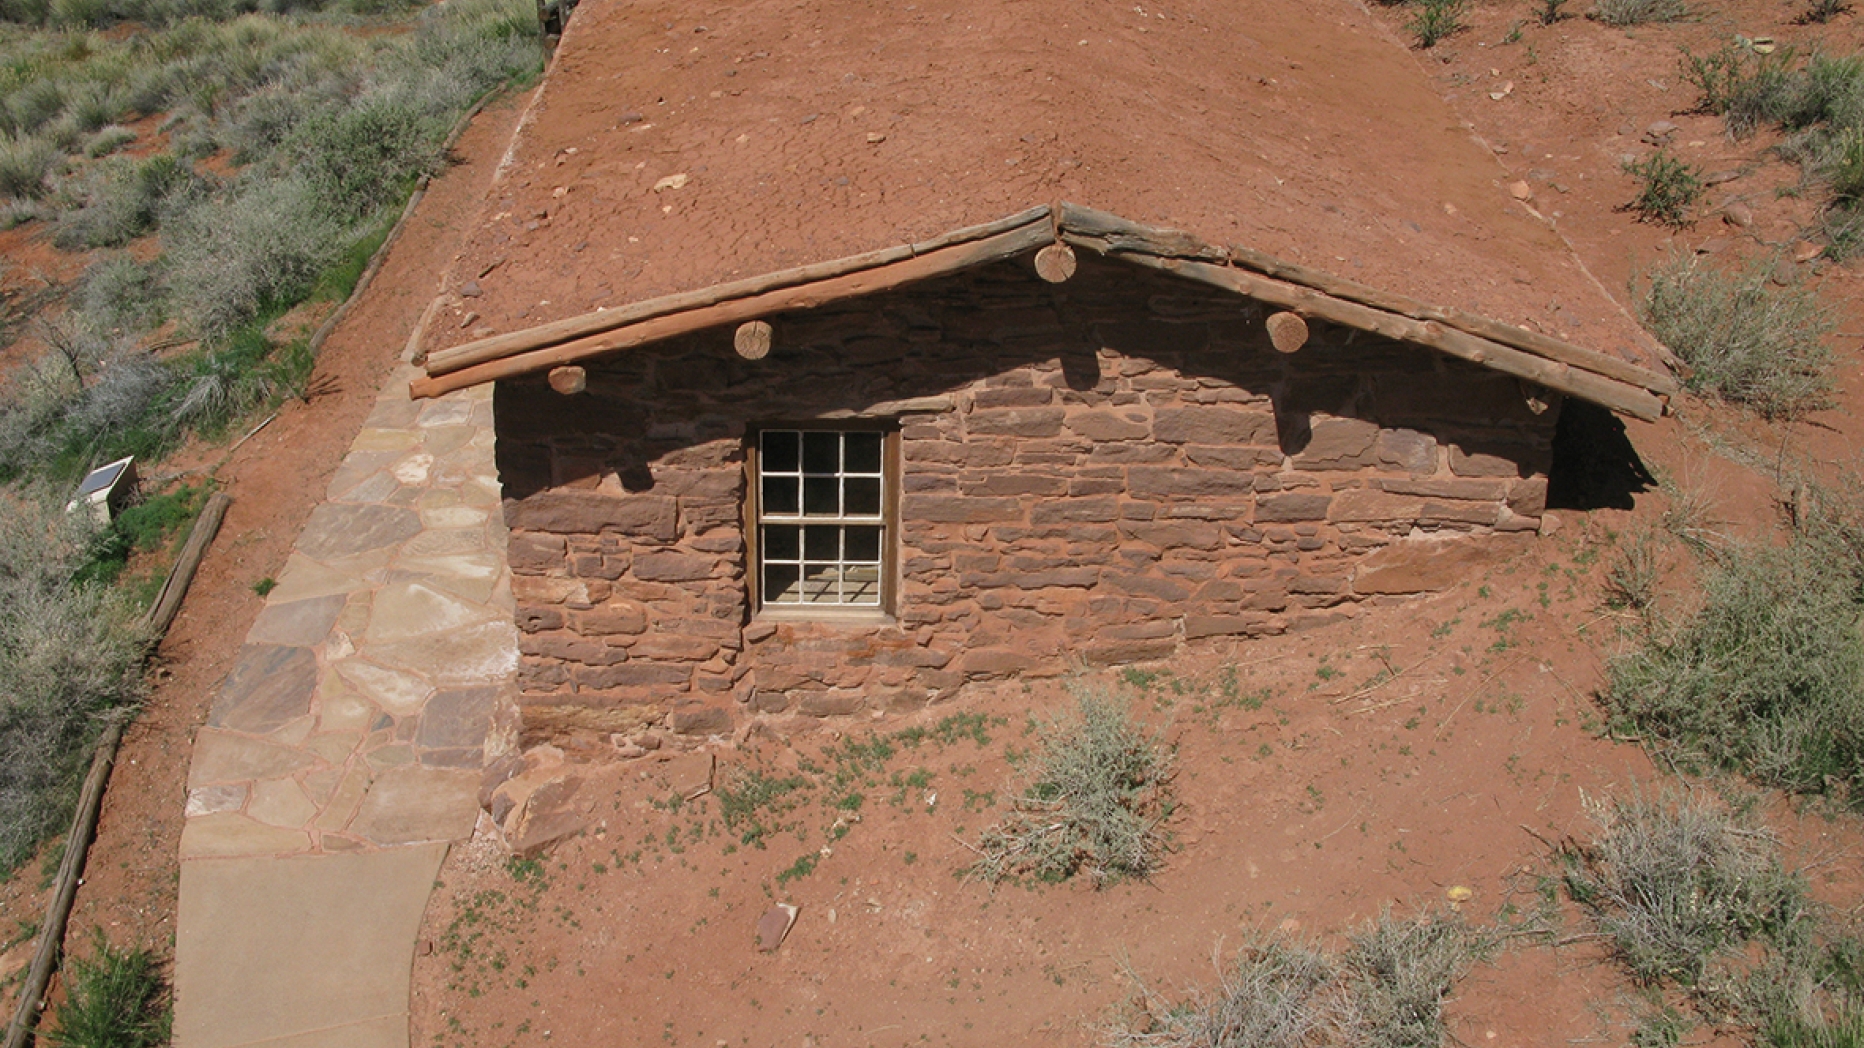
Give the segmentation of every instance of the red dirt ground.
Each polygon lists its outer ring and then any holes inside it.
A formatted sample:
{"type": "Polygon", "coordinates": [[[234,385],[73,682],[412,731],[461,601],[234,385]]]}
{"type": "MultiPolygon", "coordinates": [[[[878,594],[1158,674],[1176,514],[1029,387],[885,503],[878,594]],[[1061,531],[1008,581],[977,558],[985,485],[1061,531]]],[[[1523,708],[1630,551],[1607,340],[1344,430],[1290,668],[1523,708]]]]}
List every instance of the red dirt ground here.
{"type": "MultiPolygon", "coordinates": [[[[436,288],[441,264],[456,252],[459,236],[473,218],[529,93],[490,104],[454,149],[458,163],[434,182],[363,299],[325,343],[311,385],[316,392],[309,402],[288,401],[275,420],[233,453],[216,473],[219,486],[234,498],[221,533],[206,557],[177,620],[159,651],[148,710],[127,734],[110,786],[67,938],[68,948],[86,952],[92,928],[102,927],[116,944],[143,944],[167,956],[172,948],[186,779],[193,738],[261,603],[252,586],[279,571],[305,519],[317,503],[436,288]]],[[[0,888],[0,929],[40,919],[45,900],[36,871],[30,867],[0,888]]],[[[224,446],[190,448],[155,472],[210,467],[225,455],[224,446]]],[[[0,973],[11,974],[30,955],[30,942],[0,957],[0,973]]]]}
{"type": "MultiPolygon", "coordinates": [[[[1655,525],[1680,492],[1707,495],[1717,530],[1763,536],[1777,523],[1776,461],[1854,467],[1861,356],[1855,336],[1840,338],[1840,405],[1794,427],[1772,427],[1690,398],[1661,426],[1629,425],[1643,460],[1675,489],[1639,496],[1636,511],[1557,512],[1565,527],[1434,598],[1372,610],[1349,624],[1197,654],[1151,682],[1142,705],[1179,748],[1177,851],[1158,878],[1097,893],[1082,885],[997,890],[953,876],[971,858],[966,846],[1018,787],[1006,753],[1029,747],[1028,718],[1062,708],[1062,682],[1041,682],[903,718],[720,749],[720,782],[747,766],[781,776],[830,747],[961,713],[993,717],[989,745],[925,743],[892,756],[839,841],[831,803],[813,792],[758,849],[724,824],[717,794],[673,806],[674,793],[704,779],[692,756],[665,754],[594,773],[577,798],[600,826],[515,872],[488,839],[455,851],[429,914],[415,976],[416,1044],[663,1043],[685,1045],[1086,1044],[1131,1008],[1137,979],[1169,993],[1212,984],[1214,960],[1260,929],[1282,928],[1331,940],[1381,909],[1439,904],[1453,885],[1473,888],[1472,915],[1531,908],[1551,841],[1588,832],[1582,803],[1669,779],[1638,746],[1600,737],[1594,693],[1630,622],[1601,607],[1601,579],[1626,531],[1655,525]],[[753,927],[774,899],[802,907],[794,932],[774,955],[754,950],[753,927]],[[1260,709],[1224,699],[1223,667],[1237,667],[1238,695],[1268,694],[1260,709]],[[813,854],[813,872],[778,879],[813,854]]],[[[1478,4],[1469,30],[1416,59],[1608,288],[1627,302],[1626,280],[1671,249],[1705,249],[1718,263],[1767,256],[1813,219],[1813,200],[1774,197],[1798,172],[1763,154],[1769,138],[1731,144],[1713,119],[1684,114],[1695,99],[1675,73],[1678,45],[1706,51],[1738,32],[1852,51],[1864,43],[1864,27],[1848,16],[1825,28],[1792,25],[1793,4],[1702,2],[1700,20],[1627,32],[1576,19],[1542,28],[1526,4],[1478,4]],[[1716,211],[1679,233],[1637,223],[1618,208],[1634,194],[1620,157],[1650,152],[1638,139],[1659,118],[1680,124],[1673,150],[1709,169],[1749,172],[1710,191],[1710,207],[1739,197],[1758,215],[1750,230],[1723,224],[1716,211]]],[[[1555,948],[1521,940],[1458,986],[1448,1011],[1462,1045],[1621,1043],[1629,1039],[1632,990],[1586,938],[1555,948]]],[[[1772,803],[1767,814],[1824,897],[1850,907],[1864,888],[1860,823],[1772,803]]],[[[1796,265],[1842,312],[1841,330],[1861,330],[1853,272],[1816,261],[1796,265]]],[[[1687,600],[1686,558],[1673,557],[1671,601],[1687,600]]],[[[1377,8],[1398,47],[1405,11],[1377,8]]],[[[1731,1035],[1697,1030],[1691,1043],[1735,1043],[1731,1035]]],[[[1319,58],[1307,71],[1318,82],[1331,72],[1319,58]]]]}

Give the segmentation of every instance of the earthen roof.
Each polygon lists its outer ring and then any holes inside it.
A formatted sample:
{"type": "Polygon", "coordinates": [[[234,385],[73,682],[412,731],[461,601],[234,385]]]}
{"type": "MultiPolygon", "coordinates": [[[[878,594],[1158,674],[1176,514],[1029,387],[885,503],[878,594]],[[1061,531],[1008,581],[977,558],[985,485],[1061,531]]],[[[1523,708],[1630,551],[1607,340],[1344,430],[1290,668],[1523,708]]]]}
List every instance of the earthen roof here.
{"type": "Polygon", "coordinates": [[[475,297],[447,299],[422,348],[431,351],[588,312],[906,243],[1063,198],[1220,245],[1238,245],[1445,308],[1465,310],[1660,370],[1663,353],[1588,272],[1549,222],[1506,192],[1503,168],[1436,94],[1416,58],[1351,0],[1184,0],[1159,8],[1143,0],[756,0],[707,6],[654,0],[582,0],[457,269],[475,297]]]}

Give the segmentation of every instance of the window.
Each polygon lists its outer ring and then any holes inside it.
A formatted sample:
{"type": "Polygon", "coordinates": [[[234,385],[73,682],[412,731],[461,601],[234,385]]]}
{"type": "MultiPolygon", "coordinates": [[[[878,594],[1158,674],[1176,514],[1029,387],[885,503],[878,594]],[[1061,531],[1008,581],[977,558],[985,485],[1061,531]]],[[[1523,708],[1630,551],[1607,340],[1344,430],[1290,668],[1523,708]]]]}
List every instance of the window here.
{"type": "Polygon", "coordinates": [[[876,430],[811,430],[772,428],[758,432],[753,442],[756,585],[759,606],[764,609],[851,609],[886,610],[890,603],[892,442],[889,435],[876,430]]]}

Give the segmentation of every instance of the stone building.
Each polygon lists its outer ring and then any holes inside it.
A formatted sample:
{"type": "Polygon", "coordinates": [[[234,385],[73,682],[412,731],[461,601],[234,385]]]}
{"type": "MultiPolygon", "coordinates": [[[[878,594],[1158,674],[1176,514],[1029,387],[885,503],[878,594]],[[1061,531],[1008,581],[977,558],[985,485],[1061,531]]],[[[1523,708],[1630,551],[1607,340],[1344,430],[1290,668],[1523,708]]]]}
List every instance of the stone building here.
{"type": "Polygon", "coordinates": [[[746,3],[697,25],[676,6],[588,0],[579,7],[478,232],[433,326],[417,396],[491,382],[523,662],[521,710],[526,733],[611,732],[663,721],[682,733],[726,732],[746,717],[914,708],[982,683],[1171,657],[1186,643],[1294,631],[1418,589],[1409,563],[1496,534],[1540,529],[1563,409],[1576,400],[1651,420],[1674,389],[1663,351],[1642,336],[1436,97],[1405,53],[1352,5],[1207,2],[1164,17],[1063,4],[878,6],[834,27],[798,28],[783,5],[746,3]],[[1297,51],[1318,37],[1347,52],[1358,79],[1307,81],[1297,51]],[[1377,126],[1378,151],[1340,133],[1377,126]]]}

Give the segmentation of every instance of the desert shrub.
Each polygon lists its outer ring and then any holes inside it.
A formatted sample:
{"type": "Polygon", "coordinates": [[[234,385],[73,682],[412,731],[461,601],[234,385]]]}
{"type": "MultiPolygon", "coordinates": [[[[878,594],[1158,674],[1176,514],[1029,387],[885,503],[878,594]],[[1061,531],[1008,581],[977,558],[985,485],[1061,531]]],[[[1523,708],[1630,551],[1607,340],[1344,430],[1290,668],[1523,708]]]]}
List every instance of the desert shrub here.
{"type": "Polygon", "coordinates": [[[251,181],[233,196],[204,202],[165,227],[167,297],[199,330],[211,336],[223,336],[271,303],[286,302],[303,293],[339,251],[343,227],[319,205],[316,193],[301,179],[251,181]]]}
{"type": "Polygon", "coordinates": [[[1430,48],[1464,28],[1463,18],[1467,0],[1413,0],[1413,13],[1405,28],[1416,37],[1420,47],[1430,48]]]}
{"type": "Polygon", "coordinates": [[[1703,189],[1700,169],[1672,156],[1665,150],[1660,149],[1642,161],[1626,162],[1623,169],[1639,180],[1639,194],[1625,207],[1638,213],[1641,220],[1678,228],[1690,224],[1690,212],[1701,196],[1703,189]]]}
{"type": "Polygon", "coordinates": [[[1023,877],[1059,882],[1087,868],[1098,885],[1151,875],[1162,863],[1169,842],[1162,825],[1170,813],[1170,754],[1155,733],[1149,733],[1132,719],[1128,702],[1121,696],[1084,688],[1077,691],[1075,710],[1044,724],[1029,783],[1006,819],[985,831],[976,849],[980,856],[970,873],[992,881],[1023,877]]]}
{"type": "Polygon", "coordinates": [[[65,104],[64,90],[60,82],[49,78],[33,78],[21,84],[5,96],[5,108],[9,131],[16,135],[33,133],[49,123],[62,112],[65,104]]]}
{"type": "Polygon", "coordinates": [[[153,553],[165,548],[197,516],[206,493],[204,488],[185,486],[173,491],[149,497],[120,511],[94,540],[85,563],[73,574],[76,582],[115,582],[133,553],[153,553]]]}
{"type": "Polygon", "coordinates": [[[1119,1048],[1154,1046],[1161,1048],[1307,1048],[1336,1038],[1339,1008],[1334,995],[1338,969],[1334,961],[1314,945],[1264,937],[1239,952],[1233,965],[1220,971],[1218,987],[1184,1001],[1172,1002],[1147,994],[1151,1021],[1142,1029],[1119,1029],[1109,1032],[1108,1043],[1119,1048]]]}
{"type": "Polygon", "coordinates": [[[8,495],[0,498],[0,868],[12,869],[66,820],[102,717],[132,707],[140,699],[143,641],[122,596],[103,586],[72,584],[72,577],[87,559],[93,535],[83,514],[64,514],[61,503],[8,495]]]}
{"type": "Polygon", "coordinates": [[[1454,912],[1422,912],[1408,918],[1395,917],[1389,909],[1350,935],[1349,946],[1342,958],[1346,981],[1348,1043],[1365,1048],[1437,1048],[1446,1035],[1441,1002],[1475,962],[1491,953],[1498,942],[1490,932],[1473,927],[1454,912]]]}
{"type": "Polygon", "coordinates": [[[95,930],[89,956],[72,956],[65,967],[67,996],[52,1013],[50,1028],[41,1035],[53,1048],[158,1048],[169,1043],[171,1015],[167,989],[158,958],[150,951],[139,947],[116,948],[109,943],[100,928],[95,930]]]}
{"type": "Polygon", "coordinates": [[[1769,418],[1793,417],[1826,404],[1832,387],[1829,369],[1831,355],[1823,340],[1833,327],[1829,315],[1810,289],[1772,287],[1770,266],[1763,263],[1739,272],[1720,271],[1695,257],[1677,253],[1640,281],[1634,277],[1632,292],[1642,322],[1693,370],[1687,380],[1688,387],[1750,407],[1769,418]]]}
{"type": "Polygon", "coordinates": [[[439,161],[435,147],[445,128],[438,128],[415,107],[393,98],[374,98],[333,114],[316,117],[299,126],[284,147],[302,158],[298,165],[320,205],[346,221],[356,221],[404,193],[406,181],[431,169],[439,161]]]}
{"type": "Polygon", "coordinates": [[[1217,987],[1174,1002],[1148,990],[1143,991],[1147,1020],[1141,1024],[1110,1030],[1106,1043],[1124,1048],[1436,1048],[1446,1037],[1441,1004],[1456,982],[1497,944],[1492,932],[1471,927],[1454,913],[1422,913],[1403,919],[1387,911],[1350,933],[1347,948],[1335,957],[1315,945],[1280,937],[1260,936],[1240,951],[1230,967],[1220,969],[1217,987]]]}
{"type": "Polygon", "coordinates": [[[85,202],[80,208],[62,214],[53,241],[66,250],[119,246],[155,228],[173,198],[185,198],[201,185],[190,168],[170,154],[159,154],[140,161],[127,160],[107,161],[93,166],[80,193],[85,202]]]}
{"type": "Polygon", "coordinates": [[[1690,12],[1683,0],[1598,0],[1588,17],[1606,24],[1620,27],[1651,23],[1675,22],[1688,17],[1690,12]]]}
{"type": "Polygon", "coordinates": [[[47,188],[47,179],[62,163],[62,155],[55,145],[45,138],[31,136],[0,140],[0,196],[33,199],[43,196],[47,188]]]}
{"type": "Polygon", "coordinates": [[[1836,559],[1830,544],[1801,536],[1785,547],[1739,546],[1723,551],[1704,576],[1701,608],[1682,621],[1656,630],[1641,646],[1611,661],[1608,707],[1628,725],[1685,753],[1747,773],[1770,785],[1803,792],[1838,792],[1857,800],[1864,785],[1864,641],[1860,641],[1860,583],[1854,567],[1836,559]]]}
{"type": "Polygon", "coordinates": [[[136,139],[136,133],[127,128],[117,125],[110,125],[101,129],[84,144],[84,153],[88,158],[95,159],[110,155],[136,139]]]}
{"type": "Polygon", "coordinates": [[[1701,988],[1718,960],[1739,952],[1750,941],[1791,941],[1799,936],[1810,906],[1802,880],[1781,867],[1775,841],[1747,814],[1693,792],[1652,799],[1638,792],[1627,799],[1588,800],[1587,811],[1597,829],[1590,843],[1565,852],[1564,880],[1570,896],[1586,908],[1621,960],[1641,983],[1701,988]]]}
{"type": "Polygon", "coordinates": [[[134,333],[151,326],[161,313],[155,276],[150,267],[123,253],[108,253],[91,263],[79,281],[72,297],[72,306],[89,323],[102,330],[134,333]]]}

